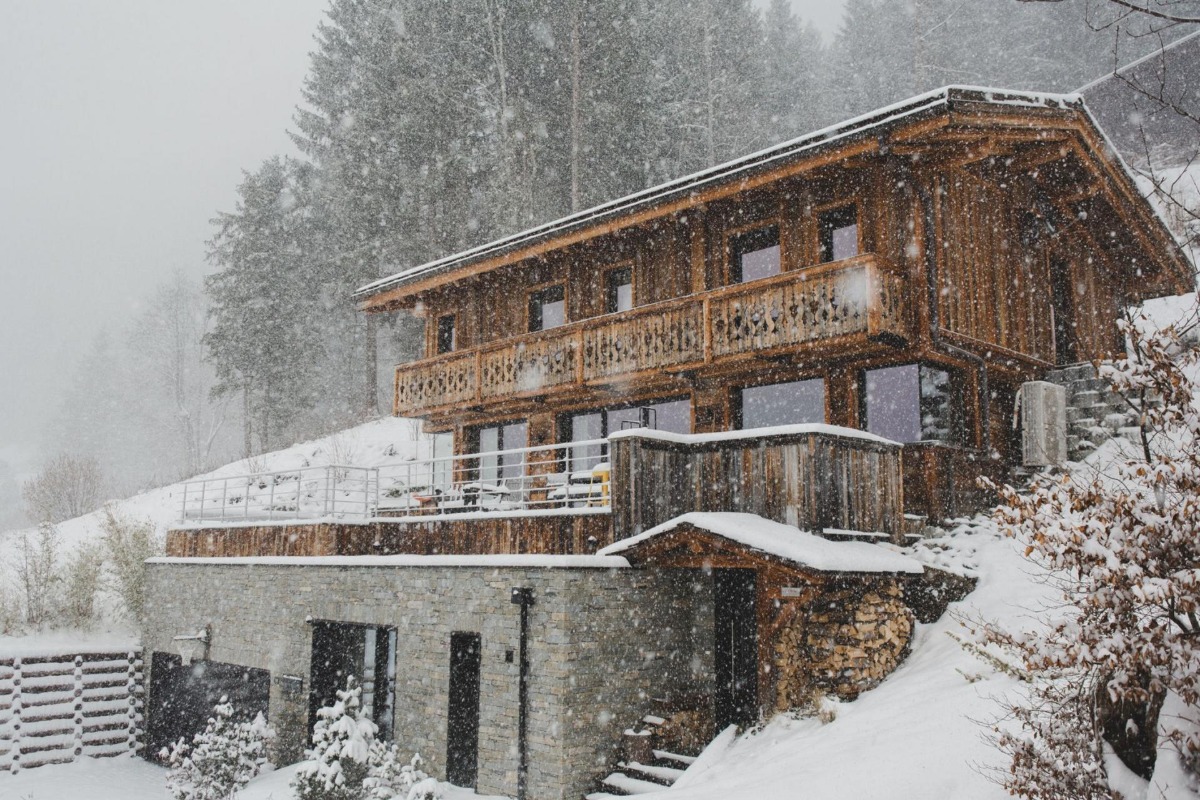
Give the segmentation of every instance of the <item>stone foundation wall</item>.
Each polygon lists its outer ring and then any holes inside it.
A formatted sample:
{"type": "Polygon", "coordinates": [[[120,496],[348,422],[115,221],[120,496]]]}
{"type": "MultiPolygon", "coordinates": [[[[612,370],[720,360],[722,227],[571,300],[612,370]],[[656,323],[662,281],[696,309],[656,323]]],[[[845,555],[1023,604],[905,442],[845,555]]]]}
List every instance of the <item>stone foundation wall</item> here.
{"type": "Polygon", "coordinates": [[[532,586],[537,598],[530,615],[529,798],[578,798],[591,787],[596,771],[612,761],[622,729],[644,712],[652,695],[684,691],[712,680],[694,643],[712,640],[696,629],[693,575],[684,571],[642,571],[627,569],[340,566],[183,562],[151,563],[148,572],[148,619],[142,639],[146,652],[174,650],[171,637],[212,624],[211,659],[305,678],[305,692],[287,697],[273,681],[269,707],[273,724],[280,729],[279,761],[286,764],[300,757],[307,728],[312,619],[397,627],[396,741],[426,758],[431,774],[443,775],[446,742],[450,634],[459,631],[480,632],[482,640],[478,789],[483,794],[515,794],[517,762],[518,660],[506,661],[506,652],[519,646],[519,609],[509,601],[511,587],[532,586]]]}
{"type": "Polygon", "coordinates": [[[774,668],[776,675],[776,711],[807,706],[816,694],[826,694],[849,700],[876,686],[896,668],[907,652],[913,629],[912,613],[905,604],[902,589],[895,580],[869,581],[827,585],[808,606],[793,610],[790,618],[777,632],[774,645],[774,668]]]}

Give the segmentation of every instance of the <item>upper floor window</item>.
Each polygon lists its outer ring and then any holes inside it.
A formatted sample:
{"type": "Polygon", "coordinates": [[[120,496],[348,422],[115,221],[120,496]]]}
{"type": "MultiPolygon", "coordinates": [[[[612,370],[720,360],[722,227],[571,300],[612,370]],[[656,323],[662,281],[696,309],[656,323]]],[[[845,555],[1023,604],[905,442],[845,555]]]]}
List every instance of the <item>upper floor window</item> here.
{"type": "Polygon", "coordinates": [[[729,239],[730,266],[730,283],[746,282],[778,274],[781,270],[781,254],[778,225],[770,225],[765,227],[739,233],[729,239]]]}
{"type": "Polygon", "coordinates": [[[818,223],[820,235],[820,258],[822,263],[850,258],[859,254],[859,230],[856,204],[852,204],[828,210],[820,214],[818,223]]]}
{"type": "Polygon", "coordinates": [[[937,441],[957,444],[963,440],[963,407],[961,386],[955,375],[943,369],[926,365],[911,364],[863,371],[863,411],[867,431],[898,442],[937,441]]]}
{"type": "Polygon", "coordinates": [[[805,380],[742,388],[738,394],[738,402],[735,408],[737,428],[744,429],[771,427],[784,425],[818,423],[825,423],[825,387],[823,378],[805,380]]]}
{"type": "Polygon", "coordinates": [[[436,354],[448,353],[454,351],[456,346],[455,321],[455,315],[447,315],[438,317],[436,331],[436,354]]]}
{"type": "Polygon", "coordinates": [[[611,269],[606,275],[606,290],[605,313],[617,313],[633,309],[633,277],[632,268],[628,267],[611,269]]]}
{"type": "Polygon", "coordinates": [[[565,289],[561,284],[534,291],[529,295],[528,318],[528,330],[532,332],[549,329],[563,325],[566,321],[565,289]]]}

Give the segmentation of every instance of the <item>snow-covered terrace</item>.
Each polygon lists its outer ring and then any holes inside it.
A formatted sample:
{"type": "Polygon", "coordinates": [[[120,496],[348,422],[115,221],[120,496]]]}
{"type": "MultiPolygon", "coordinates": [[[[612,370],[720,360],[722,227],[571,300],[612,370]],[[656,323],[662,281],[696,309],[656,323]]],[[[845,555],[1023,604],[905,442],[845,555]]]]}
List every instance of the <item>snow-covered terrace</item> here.
{"type": "Polygon", "coordinates": [[[371,467],[323,466],[194,481],[181,488],[180,516],[167,545],[170,556],[249,556],[526,553],[586,554],[677,516],[696,511],[742,511],[838,538],[899,538],[902,534],[900,445],[862,431],[814,424],[706,434],[675,434],[643,429],[626,430],[601,440],[381,464],[371,467]]]}

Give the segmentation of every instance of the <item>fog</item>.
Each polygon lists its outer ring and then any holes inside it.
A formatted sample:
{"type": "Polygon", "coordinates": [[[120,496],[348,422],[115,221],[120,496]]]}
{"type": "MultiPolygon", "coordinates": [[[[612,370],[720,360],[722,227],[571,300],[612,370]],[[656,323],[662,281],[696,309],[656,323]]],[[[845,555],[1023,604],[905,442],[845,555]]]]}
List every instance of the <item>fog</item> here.
{"type": "Polygon", "coordinates": [[[5,123],[0,129],[0,376],[0,459],[15,459],[14,450],[34,451],[74,359],[103,325],[116,330],[148,291],[177,268],[198,276],[204,269],[204,242],[211,234],[209,221],[216,211],[231,206],[242,170],[289,146],[286,131],[307,65],[312,36],[327,0],[217,0],[188,4],[110,0],[103,2],[48,0],[36,3],[6,2],[0,14],[0,107],[5,123]]]}
{"type": "MultiPolygon", "coordinates": [[[[0,131],[0,376],[0,460],[23,472],[40,459],[39,444],[78,356],[103,328],[116,334],[152,288],[178,269],[194,277],[205,273],[204,242],[213,234],[209,221],[218,210],[231,210],[241,173],[273,154],[292,151],[287,133],[308,63],[313,36],[328,0],[214,0],[185,5],[138,0],[9,2],[0,9],[0,105],[5,122],[0,131]]],[[[831,36],[840,19],[842,0],[792,0],[796,11],[831,36]]]]}

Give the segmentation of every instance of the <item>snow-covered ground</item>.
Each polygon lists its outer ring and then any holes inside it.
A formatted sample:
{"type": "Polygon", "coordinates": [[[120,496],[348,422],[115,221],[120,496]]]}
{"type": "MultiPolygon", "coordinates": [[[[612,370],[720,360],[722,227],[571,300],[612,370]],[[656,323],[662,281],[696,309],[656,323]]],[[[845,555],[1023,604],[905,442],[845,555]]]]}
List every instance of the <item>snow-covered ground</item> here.
{"type": "MultiPolygon", "coordinates": [[[[419,434],[418,422],[408,419],[388,417],[347,429],[327,437],[297,444],[285,449],[234,462],[188,480],[227,477],[256,473],[289,470],[333,464],[366,467],[387,465],[429,456],[428,439],[419,434]]],[[[179,521],[181,490],[183,481],[146,492],[124,500],[113,501],[113,505],[129,517],[152,520],[161,532],[179,521]]],[[[95,512],[58,524],[64,546],[70,547],[82,541],[102,536],[102,512],[95,512]]],[[[25,531],[17,530],[0,533],[0,549],[8,546],[25,531]]]]}
{"type": "MultiPolygon", "coordinates": [[[[709,753],[707,770],[670,791],[670,796],[698,800],[736,797],[786,797],[803,787],[804,795],[829,800],[848,799],[904,800],[915,797],[1002,799],[1008,795],[988,778],[987,767],[1000,766],[999,755],[986,741],[986,722],[999,712],[994,697],[1017,689],[1017,682],[966,652],[950,634],[970,638],[956,616],[987,617],[1014,627],[1031,624],[1039,603],[1047,599],[1046,588],[1034,580],[1019,552],[984,520],[917,550],[915,555],[929,563],[979,576],[979,588],[934,625],[918,625],[911,655],[881,686],[852,703],[835,704],[836,719],[826,725],[816,719],[776,718],[761,730],[736,740],[726,751],[709,753]]],[[[0,775],[0,797],[51,799],[128,800],[164,797],[162,769],[135,760],[123,759],[35,769],[13,776],[0,775]]],[[[260,778],[242,794],[241,800],[290,800],[290,768],[260,778]]]]}
{"type": "MultiPolygon", "coordinates": [[[[171,800],[165,788],[166,769],[137,758],[120,757],[109,759],[86,760],[70,764],[49,766],[22,772],[14,776],[0,773],[0,797],[4,800],[171,800]]],[[[237,795],[236,800],[295,800],[289,784],[297,768],[292,766],[259,776],[237,795]]],[[[442,784],[444,800],[503,800],[479,795],[469,790],[442,784]]]]}

